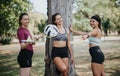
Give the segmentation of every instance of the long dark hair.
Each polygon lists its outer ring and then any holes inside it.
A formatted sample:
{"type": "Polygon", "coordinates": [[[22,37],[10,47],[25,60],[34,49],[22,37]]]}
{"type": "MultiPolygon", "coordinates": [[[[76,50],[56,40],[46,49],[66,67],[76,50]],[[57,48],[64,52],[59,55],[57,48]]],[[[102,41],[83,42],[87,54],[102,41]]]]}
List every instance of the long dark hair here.
{"type": "Polygon", "coordinates": [[[58,25],[54,22],[57,15],[62,15],[59,13],[54,13],[56,14],[52,15],[52,24],[56,25],[58,25]]]}
{"type": "Polygon", "coordinates": [[[26,13],[21,13],[19,17],[19,26],[21,26],[22,25],[20,21],[21,21],[24,15],[29,15],[26,13]]]}
{"type": "Polygon", "coordinates": [[[101,17],[100,19],[99,15],[95,15],[90,18],[92,19],[94,19],[99,23],[98,26],[101,31],[101,17]]]}

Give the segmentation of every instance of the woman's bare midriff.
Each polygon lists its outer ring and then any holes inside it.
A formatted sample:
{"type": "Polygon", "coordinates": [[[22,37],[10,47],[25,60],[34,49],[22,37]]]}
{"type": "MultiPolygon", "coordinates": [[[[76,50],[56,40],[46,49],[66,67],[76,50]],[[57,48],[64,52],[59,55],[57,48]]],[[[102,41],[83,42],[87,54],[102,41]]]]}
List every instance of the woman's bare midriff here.
{"type": "Polygon", "coordinates": [[[91,47],[98,46],[94,44],[89,44],[89,48],[91,47]]]}
{"type": "Polygon", "coordinates": [[[53,41],[53,47],[65,47],[66,45],[66,41],[53,41]]]}

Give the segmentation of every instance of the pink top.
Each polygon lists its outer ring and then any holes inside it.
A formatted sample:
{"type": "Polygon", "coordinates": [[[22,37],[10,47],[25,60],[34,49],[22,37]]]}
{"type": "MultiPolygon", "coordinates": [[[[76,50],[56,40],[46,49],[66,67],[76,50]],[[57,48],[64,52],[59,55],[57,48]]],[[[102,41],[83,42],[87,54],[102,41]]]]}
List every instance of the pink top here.
{"type": "MultiPolygon", "coordinates": [[[[17,30],[17,34],[20,44],[21,42],[21,40],[27,40],[28,36],[31,36],[32,37],[28,29],[22,27],[22,26],[17,30]]],[[[32,50],[33,51],[32,43],[31,45],[30,43],[26,49],[28,50],[32,50]]]]}

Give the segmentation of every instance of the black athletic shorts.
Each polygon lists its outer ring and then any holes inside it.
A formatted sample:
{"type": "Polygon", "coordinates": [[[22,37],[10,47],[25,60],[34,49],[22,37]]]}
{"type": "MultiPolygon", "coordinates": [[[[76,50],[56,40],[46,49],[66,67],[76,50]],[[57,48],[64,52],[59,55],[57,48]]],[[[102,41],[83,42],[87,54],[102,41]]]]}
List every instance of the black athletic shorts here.
{"type": "Polygon", "coordinates": [[[91,62],[98,63],[98,64],[102,64],[104,61],[104,55],[99,46],[93,46],[95,47],[91,47],[89,50],[90,54],[92,58],[91,62]]]}
{"type": "Polygon", "coordinates": [[[32,62],[33,50],[21,49],[21,50],[17,58],[18,63],[20,67],[20,68],[24,68],[31,67],[32,66],[32,62]]]}
{"type": "Polygon", "coordinates": [[[52,50],[52,59],[54,59],[56,57],[64,58],[68,57],[68,48],[66,47],[53,47],[52,50]]]}

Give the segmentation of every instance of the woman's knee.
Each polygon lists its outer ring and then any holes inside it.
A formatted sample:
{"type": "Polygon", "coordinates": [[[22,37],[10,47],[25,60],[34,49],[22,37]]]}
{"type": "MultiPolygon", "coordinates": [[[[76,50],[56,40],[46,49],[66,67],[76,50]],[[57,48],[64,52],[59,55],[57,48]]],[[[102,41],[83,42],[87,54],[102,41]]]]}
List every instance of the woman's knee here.
{"type": "Polygon", "coordinates": [[[61,72],[67,72],[68,71],[68,67],[64,66],[63,68],[62,66],[61,72]]]}

